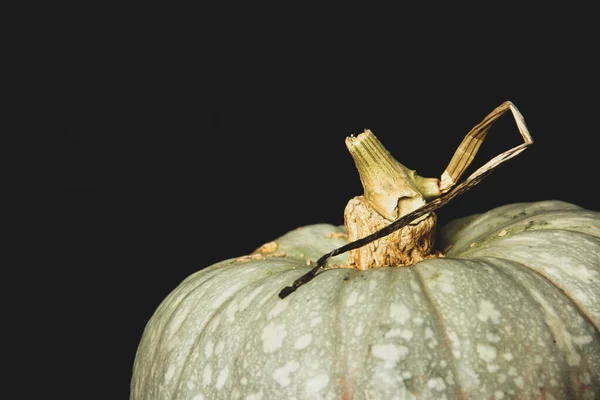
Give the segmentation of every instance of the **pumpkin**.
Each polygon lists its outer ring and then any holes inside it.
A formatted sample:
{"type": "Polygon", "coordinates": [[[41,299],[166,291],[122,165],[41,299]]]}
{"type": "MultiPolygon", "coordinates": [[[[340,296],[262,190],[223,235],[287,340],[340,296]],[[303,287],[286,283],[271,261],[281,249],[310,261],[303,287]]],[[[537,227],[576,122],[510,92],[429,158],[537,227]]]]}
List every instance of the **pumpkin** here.
{"type": "Polygon", "coordinates": [[[452,222],[438,231],[438,246],[444,254],[421,258],[409,267],[335,268],[349,264],[347,253],[330,259],[329,268],[283,299],[278,296],[282,288],[309,272],[319,257],[349,242],[345,227],[323,224],[301,227],[259,248],[251,255],[230,259],[199,271],[187,278],[162,302],[146,326],[135,358],[130,396],[131,400],[168,399],[462,399],[533,399],[600,398],[600,214],[559,200],[506,205],[452,222]]]}
{"type": "MultiPolygon", "coordinates": [[[[344,228],[323,224],[299,228],[266,245],[255,255],[224,261],[189,276],[165,299],[147,325],[137,353],[131,391],[131,399],[271,399],[334,398],[339,399],[470,398],[590,398],[600,397],[600,214],[561,201],[546,201],[526,204],[512,204],[450,223],[441,233],[442,245],[449,249],[444,258],[430,258],[408,268],[330,269],[282,301],[277,295],[280,289],[312,268],[306,263],[345,243],[344,228]]],[[[339,255],[332,262],[345,263],[346,255],[339,255]]]]}

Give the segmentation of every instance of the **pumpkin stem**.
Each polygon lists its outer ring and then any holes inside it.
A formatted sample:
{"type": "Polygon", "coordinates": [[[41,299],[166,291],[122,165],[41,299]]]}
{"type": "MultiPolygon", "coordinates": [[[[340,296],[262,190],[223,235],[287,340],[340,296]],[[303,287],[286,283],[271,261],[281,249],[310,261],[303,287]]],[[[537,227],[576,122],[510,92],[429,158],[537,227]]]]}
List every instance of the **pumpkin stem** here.
{"type": "MultiPolygon", "coordinates": [[[[434,178],[423,178],[394,159],[370,130],[366,130],[356,137],[351,136],[346,139],[346,145],[357,167],[364,190],[364,195],[355,197],[348,202],[344,214],[344,219],[349,241],[357,240],[379,230],[400,218],[425,205],[427,200],[438,197],[441,193],[439,187],[439,180],[434,178]]],[[[387,266],[410,265],[429,257],[433,249],[436,220],[435,214],[429,213],[386,237],[361,248],[350,251],[348,266],[363,270],[376,267],[387,266]]]]}
{"type": "Polygon", "coordinates": [[[345,142],[358,170],[364,190],[364,197],[368,204],[382,216],[391,222],[425,204],[425,201],[440,196],[439,180],[435,178],[423,178],[417,175],[415,171],[407,168],[397,161],[393,157],[370,130],[366,130],[359,135],[347,137],[345,142]]]}

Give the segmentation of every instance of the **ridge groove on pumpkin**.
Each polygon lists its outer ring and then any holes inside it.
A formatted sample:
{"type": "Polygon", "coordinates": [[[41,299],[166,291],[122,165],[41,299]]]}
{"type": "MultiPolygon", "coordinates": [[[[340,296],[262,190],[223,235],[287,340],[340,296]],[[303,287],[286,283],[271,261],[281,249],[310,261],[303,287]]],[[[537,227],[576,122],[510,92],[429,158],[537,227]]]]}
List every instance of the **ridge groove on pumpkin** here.
{"type": "MultiPolygon", "coordinates": [[[[229,298],[223,300],[220,306],[212,309],[213,311],[209,317],[205,319],[205,322],[202,330],[197,333],[197,336],[189,348],[185,357],[185,361],[181,365],[177,382],[173,385],[179,390],[184,382],[182,381],[184,373],[187,369],[190,358],[194,353],[194,351],[204,337],[206,330],[211,326],[211,322],[227,305],[236,295],[237,287],[236,290],[232,291],[228,297],[229,298]]],[[[198,306],[202,301],[205,295],[196,296],[197,303],[193,307],[198,306]]],[[[253,283],[260,282],[269,278],[269,276],[256,279],[253,283]]],[[[200,289],[200,285],[191,290],[189,294],[193,294],[200,289]]],[[[229,271],[236,268],[235,263],[230,265],[229,271]]],[[[218,275],[222,273],[222,271],[218,271],[218,275]]],[[[253,276],[251,273],[247,275],[253,276]]]]}
{"type": "Polygon", "coordinates": [[[430,290],[426,284],[421,267],[418,263],[411,270],[417,278],[421,289],[423,293],[422,297],[435,317],[432,323],[435,324],[438,329],[433,329],[434,336],[442,336],[441,340],[435,339],[442,343],[441,347],[443,348],[446,354],[445,359],[450,361],[450,368],[457,381],[456,386],[456,392],[457,398],[464,398],[462,391],[462,386],[460,379],[458,360],[454,357],[450,338],[447,333],[446,325],[443,317],[433,300],[431,296],[430,290]]]}
{"type": "MultiPolygon", "coordinates": [[[[176,388],[181,389],[183,384],[183,377],[186,373],[190,360],[190,356],[194,354],[197,347],[201,343],[211,326],[214,319],[221,316],[232,300],[236,298],[240,284],[235,290],[228,294],[227,298],[216,299],[220,301],[220,305],[212,309],[212,313],[205,320],[202,330],[198,332],[196,338],[187,351],[186,359],[180,367],[178,379],[174,384],[176,388]]],[[[293,271],[287,270],[283,270],[278,273],[262,276],[250,272],[245,272],[249,279],[248,284],[242,289],[246,289],[250,285],[255,285],[259,286],[271,279],[275,277],[280,277],[281,282],[284,282],[286,278],[281,275],[287,275],[293,271]]],[[[190,296],[195,297],[195,305],[185,305],[189,308],[199,307],[205,298],[204,292],[210,293],[210,290],[202,291],[202,295],[198,295],[198,291],[207,283],[213,279],[208,279],[188,291],[186,297],[190,296]]],[[[233,262],[224,270],[222,265],[217,265],[214,271],[209,271],[212,273],[211,277],[218,277],[221,282],[224,273],[229,272],[239,278],[239,276],[234,269],[239,269],[240,264],[233,262]]],[[[262,262],[269,263],[267,259],[262,262]]],[[[213,299],[210,304],[215,304],[213,299]]],[[[212,383],[212,375],[210,380],[212,383]]],[[[221,292],[220,296],[224,295],[221,292]]]]}
{"type": "MultiPolygon", "coordinates": [[[[566,364],[572,367],[579,366],[582,360],[592,371],[600,366],[600,347],[593,351],[586,351],[581,347],[586,344],[595,343],[592,339],[592,335],[600,336],[594,326],[581,309],[579,304],[570,297],[559,287],[545,276],[517,262],[497,258],[494,262],[488,262],[489,266],[495,269],[509,279],[512,285],[518,288],[526,298],[530,299],[530,303],[540,310],[539,314],[544,316],[543,320],[549,334],[554,338],[553,342],[562,350],[563,360],[566,364]],[[572,309],[578,311],[582,323],[578,325],[567,322],[573,311],[564,312],[565,306],[557,307],[556,297],[569,303],[572,309]],[[574,335],[572,331],[585,331],[587,324],[594,331],[589,335],[574,335]],[[579,346],[579,351],[575,348],[579,346]]],[[[571,386],[565,388],[567,393],[565,398],[571,398],[578,390],[579,382],[577,376],[582,374],[571,370],[571,386]]],[[[529,373],[532,369],[524,369],[529,373]]],[[[540,364],[544,358],[539,358],[540,364]]],[[[556,363],[560,366],[564,364],[556,363]]]]}
{"type": "MultiPolygon", "coordinates": [[[[180,306],[198,287],[202,286],[207,282],[216,278],[219,273],[216,271],[211,271],[200,282],[196,282],[187,278],[183,280],[182,284],[176,288],[171,296],[166,298],[159,306],[157,313],[159,315],[172,308],[174,310],[159,329],[158,337],[156,345],[152,346],[153,350],[152,360],[146,378],[147,381],[156,382],[159,380],[153,376],[157,371],[156,370],[158,353],[153,349],[161,347],[161,346],[164,341],[166,332],[171,322],[177,314],[177,311],[180,306]],[[193,286],[193,289],[189,289],[188,285],[193,286]]],[[[155,319],[149,322],[151,323],[162,321],[160,319],[155,319]]]]}

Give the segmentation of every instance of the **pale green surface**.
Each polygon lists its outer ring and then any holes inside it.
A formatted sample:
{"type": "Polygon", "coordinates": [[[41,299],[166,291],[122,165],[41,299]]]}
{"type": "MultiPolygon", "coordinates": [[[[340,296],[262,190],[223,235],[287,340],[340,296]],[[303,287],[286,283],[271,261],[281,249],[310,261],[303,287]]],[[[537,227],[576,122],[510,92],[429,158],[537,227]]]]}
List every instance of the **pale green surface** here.
{"type": "Polygon", "coordinates": [[[319,224],[293,231],[276,241],[287,256],[242,262],[225,261],[190,276],[161,304],[145,330],[135,362],[131,399],[443,399],[548,398],[600,398],[600,214],[557,201],[506,206],[454,224],[442,231],[444,247],[452,246],[447,257],[429,260],[408,268],[384,268],[365,272],[343,269],[328,270],[284,300],[277,298],[278,291],[311,268],[304,265],[307,258],[314,261],[324,253],[344,243],[343,239],[326,238],[326,234],[341,228],[319,224]]]}

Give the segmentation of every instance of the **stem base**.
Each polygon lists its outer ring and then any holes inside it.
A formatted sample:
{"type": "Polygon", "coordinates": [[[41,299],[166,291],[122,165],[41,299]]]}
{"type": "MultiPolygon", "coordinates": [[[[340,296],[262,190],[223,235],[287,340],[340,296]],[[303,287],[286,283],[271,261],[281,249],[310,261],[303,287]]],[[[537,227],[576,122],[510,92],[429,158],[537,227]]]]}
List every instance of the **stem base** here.
{"type": "MultiPolygon", "coordinates": [[[[432,255],[435,238],[436,223],[437,219],[434,213],[430,213],[414,225],[408,225],[389,235],[349,252],[348,267],[363,270],[377,267],[392,266],[409,266],[422,260],[436,255],[432,255]]],[[[364,196],[357,196],[349,201],[344,211],[344,220],[349,242],[362,238],[390,224],[390,221],[383,217],[368,204],[364,196]]]]}

